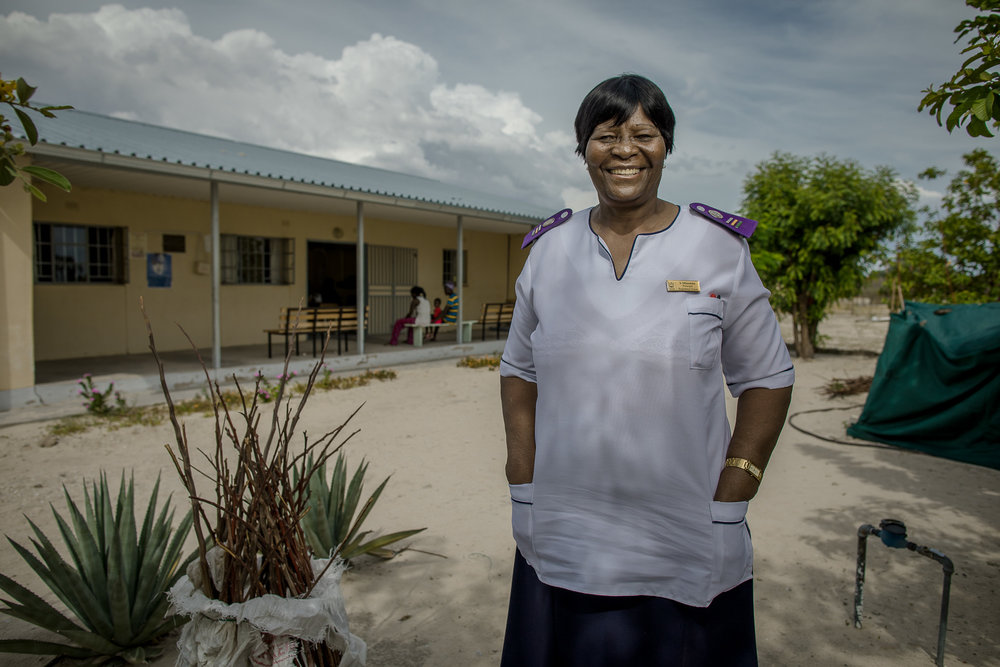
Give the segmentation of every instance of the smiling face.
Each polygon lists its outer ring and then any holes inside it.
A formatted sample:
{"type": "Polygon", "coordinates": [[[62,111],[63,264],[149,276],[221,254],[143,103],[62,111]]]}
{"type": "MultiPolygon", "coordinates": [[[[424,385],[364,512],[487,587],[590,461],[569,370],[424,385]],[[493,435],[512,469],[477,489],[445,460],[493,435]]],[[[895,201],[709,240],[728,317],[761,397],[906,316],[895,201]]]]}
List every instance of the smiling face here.
{"type": "Polygon", "coordinates": [[[646,114],[640,104],[629,119],[615,127],[613,119],[597,125],[591,134],[584,153],[586,165],[601,204],[612,207],[626,206],[631,207],[655,201],[667,151],[665,142],[659,130],[646,114]]]}

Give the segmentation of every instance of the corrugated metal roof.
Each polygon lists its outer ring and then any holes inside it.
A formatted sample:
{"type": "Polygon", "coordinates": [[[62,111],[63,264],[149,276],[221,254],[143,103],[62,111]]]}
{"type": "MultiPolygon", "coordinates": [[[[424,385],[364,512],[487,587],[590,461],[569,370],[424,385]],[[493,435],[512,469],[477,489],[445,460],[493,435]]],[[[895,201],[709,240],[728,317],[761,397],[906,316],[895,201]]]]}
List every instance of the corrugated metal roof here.
{"type": "Polygon", "coordinates": [[[155,161],[323,186],[514,216],[543,219],[560,207],[544,208],[506,197],[479,192],[427,178],[286,151],[76,110],[59,111],[57,119],[34,118],[39,131],[40,142],[155,161]]]}

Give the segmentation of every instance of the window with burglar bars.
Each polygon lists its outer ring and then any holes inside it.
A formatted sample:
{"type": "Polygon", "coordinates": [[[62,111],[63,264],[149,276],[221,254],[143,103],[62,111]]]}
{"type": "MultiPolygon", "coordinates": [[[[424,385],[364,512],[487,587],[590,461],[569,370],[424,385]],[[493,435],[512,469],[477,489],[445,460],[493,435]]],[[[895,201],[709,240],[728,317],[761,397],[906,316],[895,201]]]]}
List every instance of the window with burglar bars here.
{"type": "Polygon", "coordinates": [[[34,223],[34,248],[35,282],[57,284],[84,283],[125,283],[127,274],[127,254],[125,250],[125,229],[120,227],[68,225],[49,223],[34,223]]]}
{"type": "Polygon", "coordinates": [[[222,235],[220,247],[221,253],[221,283],[226,284],[292,284],[294,280],[294,239],[232,235],[222,235]]]}
{"type": "MultiPolygon", "coordinates": [[[[443,273],[442,282],[455,281],[458,274],[458,257],[457,250],[453,249],[443,249],[443,273]]],[[[468,287],[468,269],[469,265],[468,258],[468,251],[463,249],[463,272],[462,287],[468,287]]]]}

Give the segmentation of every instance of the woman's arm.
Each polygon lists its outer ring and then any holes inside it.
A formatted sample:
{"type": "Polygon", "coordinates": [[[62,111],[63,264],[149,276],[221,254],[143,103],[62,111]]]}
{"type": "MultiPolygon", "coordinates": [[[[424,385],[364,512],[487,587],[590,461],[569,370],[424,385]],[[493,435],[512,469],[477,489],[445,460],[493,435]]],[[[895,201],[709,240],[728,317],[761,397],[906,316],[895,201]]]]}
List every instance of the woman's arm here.
{"type": "Polygon", "coordinates": [[[520,484],[532,482],[535,451],[535,410],[537,398],[537,385],[517,377],[501,377],[500,384],[502,409],[505,426],[507,451],[506,476],[509,484],[520,484]]]}
{"type": "MultiPolygon", "coordinates": [[[[753,388],[745,390],[738,399],[736,423],[726,456],[746,459],[763,471],[767,464],[785,421],[793,389],[789,387],[777,389],[753,388]]],[[[714,499],[727,502],[744,501],[754,498],[760,483],[745,470],[727,466],[721,472],[714,499]]]]}

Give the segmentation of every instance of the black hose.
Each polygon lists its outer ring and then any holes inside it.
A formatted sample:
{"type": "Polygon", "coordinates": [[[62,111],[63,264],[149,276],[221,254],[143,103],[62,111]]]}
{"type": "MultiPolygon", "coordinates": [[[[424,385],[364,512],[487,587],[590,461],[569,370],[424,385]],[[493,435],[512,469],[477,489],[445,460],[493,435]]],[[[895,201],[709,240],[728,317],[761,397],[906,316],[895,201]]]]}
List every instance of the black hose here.
{"type": "Polygon", "coordinates": [[[912,451],[886,444],[866,442],[852,442],[823,436],[805,429],[795,424],[793,420],[800,415],[840,410],[849,410],[859,408],[863,408],[864,404],[857,404],[853,405],[825,408],[802,411],[793,414],[788,417],[788,425],[800,432],[815,438],[828,442],[850,446],[875,448],[884,449],[890,449],[898,451],[912,451]]]}

